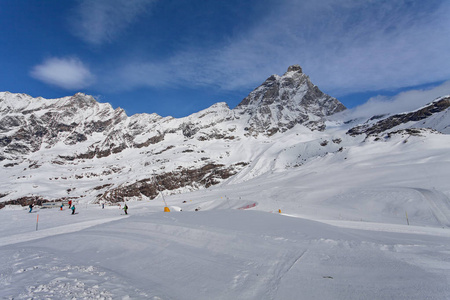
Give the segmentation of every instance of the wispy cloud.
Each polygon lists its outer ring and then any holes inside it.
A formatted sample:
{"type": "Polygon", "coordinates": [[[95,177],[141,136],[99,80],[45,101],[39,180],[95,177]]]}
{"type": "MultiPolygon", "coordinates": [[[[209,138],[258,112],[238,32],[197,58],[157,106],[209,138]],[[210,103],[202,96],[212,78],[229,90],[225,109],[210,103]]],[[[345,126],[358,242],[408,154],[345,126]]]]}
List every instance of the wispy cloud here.
{"type": "Polygon", "coordinates": [[[349,93],[385,89],[391,89],[450,79],[450,2],[445,0],[418,1],[402,0],[367,1],[351,0],[335,1],[331,0],[311,1],[284,0],[277,2],[270,14],[262,17],[254,26],[243,31],[238,31],[229,39],[207,49],[198,48],[194,45],[184,45],[183,49],[169,57],[158,61],[152,61],[143,57],[126,63],[121,68],[141,76],[131,76],[119,80],[123,86],[141,85],[146,86],[164,85],[170,80],[171,84],[192,85],[212,85],[224,89],[234,89],[255,87],[273,73],[282,74],[289,65],[298,63],[318,86],[334,96],[341,96],[349,93]]]}
{"type": "Polygon", "coordinates": [[[410,86],[427,82],[433,82],[450,78],[450,15],[450,5],[448,1],[370,1],[348,0],[339,1],[324,0],[320,1],[282,1],[283,5],[258,26],[224,49],[220,57],[223,61],[222,65],[237,58],[239,63],[234,68],[246,67],[248,74],[244,74],[243,79],[254,72],[260,72],[268,67],[281,73],[290,64],[299,63],[316,84],[337,96],[348,93],[410,86]]]}
{"type": "Polygon", "coordinates": [[[36,79],[48,84],[54,85],[61,88],[71,90],[75,90],[87,87],[93,83],[94,77],[86,65],[82,61],[75,57],[71,57],[67,58],[52,58],[46,59],[43,63],[32,68],[30,75],[36,79]]]}
{"type": "Polygon", "coordinates": [[[403,92],[391,97],[379,96],[371,98],[364,104],[344,112],[344,113],[348,119],[366,119],[376,115],[380,115],[395,114],[412,111],[442,96],[450,95],[450,81],[447,81],[442,84],[433,88],[407,91],[408,92],[403,92]]]}
{"type": "MultiPolygon", "coordinates": [[[[326,30],[315,33],[319,36],[310,43],[311,49],[304,56],[305,61],[304,66],[306,71],[311,70],[310,74],[313,79],[317,78],[318,83],[337,95],[355,92],[396,88],[449,79],[450,75],[450,52],[445,50],[450,46],[450,6],[448,1],[377,1],[373,2],[363,1],[358,4],[354,1],[346,1],[349,6],[340,6],[335,10],[345,17],[340,21],[339,15],[331,14],[332,21],[326,30]]],[[[305,44],[305,40],[299,39],[298,45],[305,44]]]]}
{"type": "Polygon", "coordinates": [[[109,42],[113,40],[128,27],[141,15],[147,11],[149,5],[158,0],[81,0],[75,11],[71,16],[69,20],[73,34],[89,44],[98,45],[109,42]]]}

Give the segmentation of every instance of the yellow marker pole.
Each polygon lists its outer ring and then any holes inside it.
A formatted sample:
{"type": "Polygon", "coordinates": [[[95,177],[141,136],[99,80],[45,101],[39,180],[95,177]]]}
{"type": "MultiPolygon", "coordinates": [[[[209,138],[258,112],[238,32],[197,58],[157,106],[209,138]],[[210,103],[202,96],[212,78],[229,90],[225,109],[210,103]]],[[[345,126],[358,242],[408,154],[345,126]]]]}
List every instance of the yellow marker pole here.
{"type": "Polygon", "coordinates": [[[160,192],[162,196],[165,206],[164,208],[164,212],[170,212],[170,211],[169,207],[168,207],[163,194],[164,193],[160,192]]]}
{"type": "MultiPolygon", "coordinates": [[[[170,212],[170,211],[169,207],[168,207],[163,194],[161,190],[160,193],[163,199],[165,206],[164,208],[164,212],[170,212]]],[[[154,181],[156,185],[158,187],[157,191],[158,189],[159,191],[160,187],[156,180],[156,176],[155,175],[154,181]]]]}
{"type": "MultiPolygon", "coordinates": [[[[277,206],[280,207],[279,203],[276,197],[275,199],[277,206]]],[[[281,209],[279,208],[278,213],[281,213],[281,209]]]]}

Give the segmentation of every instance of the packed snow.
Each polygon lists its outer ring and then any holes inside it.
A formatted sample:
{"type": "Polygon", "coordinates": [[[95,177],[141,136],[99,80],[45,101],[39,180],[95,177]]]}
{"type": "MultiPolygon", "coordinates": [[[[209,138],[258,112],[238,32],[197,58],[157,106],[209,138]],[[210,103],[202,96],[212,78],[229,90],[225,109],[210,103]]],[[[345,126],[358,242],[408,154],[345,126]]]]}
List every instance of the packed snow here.
{"type": "MultiPolygon", "coordinates": [[[[347,125],[329,121],[326,131],[314,131],[300,126],[269,136],[245,131],[245,116],[233,120],[226,104],[220,103],[184,119],[164,118],[152,114],[127,118],[122,110],[94,104],[96,112],[113,116],[120,126],[113,129],[135,132],[138,144],[164,133],[164,140],[149,147],[131,147],[105,157],[64,161],[59,155],[85,153],[87,148],[104,139],[104,132],[93,132],[88,140],[70,147],[62,141],[41,148],[1,171],[0,180],[3,201],[30,195],[43,196],[47,199],[76,198],[76,215],[68,209],[35,207],[30,214],[27,207],[7,205],[0,213],[0,299],[328,299],[450,299],[450,135],[426,129],[414,134],[403,131],[375,136],[360,135],[353,137],[345,134],[347,125]],[[122,209],[125,204],[94,204],[105,189],[126,184],[180,168],[200,167],[209,162],[226,165],[245,163],[237,174],[208,189],[196,185],[163,192],[152,201],[144,196],[127,200],[128,214],[122,209]],[[199,130],[195,139],[184,136],[180,127],[194,122],[199,130]],[[198,138],[213,136],[217,133],[234,138],[198,138]]],[[[16,109],[40,107],[36,103],[23,100],[28,96],[1,94],[6,100],[4,109],[12,115],[16,109]]],[[[420,122],[418,128],[431,127],[448,133],[449,115],[447,110],[420,122]]],[[[104,120],[86,108],[79,120],[104,120]]],[[[50,100],[49,105],[64,106],[70,98],[50,100]]],[[[122,143],[122,135],[113,135],[122,143]]],[[[80,108],[89,103],[80,101],[80,108]]],[[[409,124],[397,129],[410,128],[409,124]]]]}
{"type": "Polygon", "coordinates": [[[8,206],[0,211],[0,298],[9,299],[450,299],[450,186],[448,182],[450,166],[449,135],[429,134],[426,138],[394,136],[388,141],[361,140],[362,145],[299,160],[298,153],[316,152],[317,143],[305,137],[302,143],[286,140],[284,150],[269,144],[264,152],[255,154],[249,167],[220,185],[207,189],[175,195],[162,195],[154,200],[128,201],[128,216],[118,205],[106,205],[103,210],[100,204],[76,203],[76,214],[72,215],[68,208],[35,208],[30,214],[27,208],[8,206]],[[294,158],[303,164],[296,167],[286,167],[294,158]],[[171,212],[163,212],[167,204],[171,212]]]}

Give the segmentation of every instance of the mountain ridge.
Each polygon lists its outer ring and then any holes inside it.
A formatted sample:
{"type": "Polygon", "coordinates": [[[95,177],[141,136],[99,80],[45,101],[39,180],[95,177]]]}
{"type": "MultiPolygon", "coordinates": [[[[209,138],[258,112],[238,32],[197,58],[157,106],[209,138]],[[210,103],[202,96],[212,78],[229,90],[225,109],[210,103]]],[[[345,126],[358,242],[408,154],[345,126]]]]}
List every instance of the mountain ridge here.
{"type": "MultiPolygon", "coordinates": [[[[328,117],[346,109],[338,100],[320,91],[302,71],[301,66],[293,65],[281,76],[273,75],[253,91],[234,109],[230,109],[226,103],[220,102],[184,118],[162,117],[156,114],[139,114],[128,116],[122,108],[113,109],[110,104],[97,102],[93,97],[81,93],[57,99],[33,98],[24,94],[0,93],[0,156],[3,172],[0,187],[0,203],[60,200],[69,198],[87,202],[119,202],[132,199],[153,199],[160,193],[178,193],[207,188],[218,183],[245,181],[268,172],[280,172],[287,169],[298,168],[312,161],[332,155],[339,157],[350,154],[349,149],[355,149],[371,135],[377,136],[389,130],[407,129],[409,126],[388,126],[375,132],[370,132],[376,121],[348,130],[327,130],[328,117]]],[[[439,127],[450,119],[447,107],[439,111],[432,110],[421,122],[425,122],[440,114],[442,122],[433,125],[439,127]]],[[[437,134],[420,128],[424,135],[437,134]]],[[[380,117],[379,122],[387,122],[388,117],[380,117]]]]}

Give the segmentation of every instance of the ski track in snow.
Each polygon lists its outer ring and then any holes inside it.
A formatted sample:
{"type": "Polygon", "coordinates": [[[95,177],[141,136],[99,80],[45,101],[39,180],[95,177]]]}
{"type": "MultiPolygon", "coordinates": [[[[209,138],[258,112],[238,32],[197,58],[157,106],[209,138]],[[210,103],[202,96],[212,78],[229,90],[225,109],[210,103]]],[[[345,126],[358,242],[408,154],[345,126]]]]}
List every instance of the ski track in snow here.
{"type": "Polygon", "coordinates": [[[428,201],[431,210],[437,221],[443,226],[450,227],[450,201],[447,196],[435,190],[426,189],[420,188],[415,188],[415,190],[421,193],[424,198],[428,201]]]}
{"type": "MultiPolygon", "coordinates": [[[[378,223],[362,222],[352,221],[330,220],[317,220],[321,222],[338,227],[345,228],[371,231],[399,233],[413,234],[428,235],[435,236],[450,237],[450,231],[446,228],[427,227],[419,226],[406,225],[390,224],[378,223]]],[[[289,215],[295,217],[297,216],[289,215]]]]}
{"type": "Polygon", "coordinates": [[[294,254],[295,255],[290,255],[289,259],[286,259],[283,264],[278,264],[274,266],[274,270],[269,272],[272,273],[272,271],[275,275],[273,278],[273,283],[268,286],[271,288],[267,290],[267,295],[270,295],[270,298],[274,299],[276,295],[276,293],[280,286],[282,280],[290,271],[302,258],[308,250],[306,250],[302,252],[301,251],[300,255],[294,254]]]}
{"type": "MultiPolygon", "coordinates": [[[[99,299],[108,300],[117,299],[114,295],[121,290],[127,290],[127,284],[119,277],[115,274],[107,270],[103,270],[93,265],[77,265],[72,263],[70,257],[54,256],[49,255],[44,251],[33,249],[22,249],[18,251],[5,250],[5,252],[10,256],[5,259],[11,261],[9,268],[0,268],[1,273],[0,276],[0,299],[99,299]],[[22,287],[20,292],[15,292],[17,284],[22,287]]],[[[134,289],[133,293],[134,297],[130,297],[126,295],[120,299],[149,299],[145,293],[134,289]]]]}
{"type": "Polygon", "coordinates": [[[55,227],[47,229],[41,230],[33,231],[29,233],[25,233],[8,236],[0,238],[0,247],[13,244],[30,241],[47,237],[61,234],[65,234],[83,230],[90,227],[105,223],[111,222],[117,220],[124,218],[122,217],[111,217],[113,218],[100,219],[88,221],[55,227]]]}
{"type": "MultiPolygon", "coordinates": [[[[445,273],[450,269],[450,262],[444,258],[450,249],[439,241],[448,240],[449,235],[437,236],[437,230],[448,231],[441,228],[416,228],[400,225],[367,223],[367,229],[378,232],[373,235],[368,231],[341,229],[314,221],[251,210],[217,210],[198,212],[155,213],[131,207],[136,214],[126,217],[103,217],[103,219],[72,224],[70,230],[65,226],[57,226],[58,230],[43,230],[45,240],[22,234],[10,236],[1,249],[0,258],[7,263],[0,265],[0,298],[13,299],[217,299],[299,299],[300,295],[306,299],[391,299],[394,294],[399,299],[441,299],[446,293],[445,281],[450,279],[445,273]],[[421,234],[403,236],[399,232],[421,234]],[[21,239],[24,243],[16,244],[21,239]]],[[[341,227],[364,228],[364,222],[336,222],[341,227]]],[[[92,211],[92,218],[104,212],[92,211]]],[[[54,217],[62,217],[55,212],[54,217]]]]}

